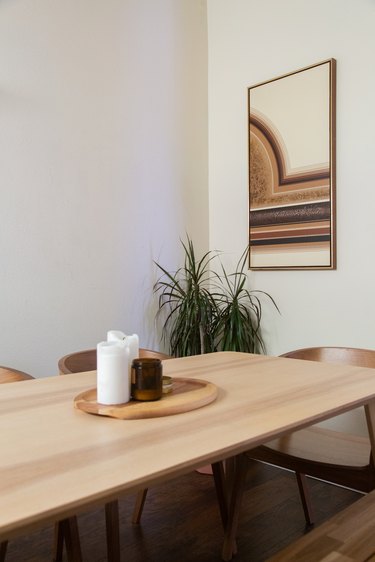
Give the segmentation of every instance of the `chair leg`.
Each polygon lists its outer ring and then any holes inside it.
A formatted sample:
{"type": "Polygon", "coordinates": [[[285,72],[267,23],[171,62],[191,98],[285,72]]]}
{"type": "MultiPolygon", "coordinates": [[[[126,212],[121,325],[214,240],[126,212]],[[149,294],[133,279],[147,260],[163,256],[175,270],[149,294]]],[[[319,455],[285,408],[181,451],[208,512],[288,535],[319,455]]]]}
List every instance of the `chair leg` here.
{"type": "Polygon", "coordinates": [[[106,526],[107,548],[107,556],[108,562],[120,562],[120,544],[119,521],[119,504],[117,500],[110,502],[105,505],[106,526]]]}
{"type": "Polygon", "coordinates": [[[60,521],[55,525],[55,532],[53,560],[56,562],[62,562],[63,556],[63,544],[65,541],[68,562],[82,562],[82,555],[78,527],[77,517],[74,516],[60,521]]]}
{"type": "Polygon", "coordinates": [[[296,477],[298,485],[300,496],[307,525],[314,525],[314,515],[308,485],[306,475],[298,472],[296,472],[296,477]]]}
{"type": "Polygon", "coordinates": [[[5,558],[7,549],[8,541],[4,541],[0,543],[0,562],[5,562],[5,558]]]}
{"type": "Polygon", "coordinates": [[[147,495],[148,490],[147,488],[138,492],[136,499],[136,501],[133,512],[132,521],[133,524],[139,524],[142,515],[143,509],[147,495]]]}
{"type": "Polygon", "coordinates": [[[236,551],[236,536],[241,506],[245,488],[248,462],[245,454],[241,454],[233,459],[233,481],[230,492],[229,499],[228,520],[225,533],[222,554],[222,559],[226,562],[230,561],[233,555],[236,551]]]}

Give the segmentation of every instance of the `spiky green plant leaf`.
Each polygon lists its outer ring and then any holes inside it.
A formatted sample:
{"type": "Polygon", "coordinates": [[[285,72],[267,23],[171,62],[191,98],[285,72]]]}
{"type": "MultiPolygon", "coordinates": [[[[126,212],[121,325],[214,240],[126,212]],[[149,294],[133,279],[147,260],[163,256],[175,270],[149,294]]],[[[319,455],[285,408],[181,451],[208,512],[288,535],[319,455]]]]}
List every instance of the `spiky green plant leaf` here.
{"type": "Polygon", "coordinates": [[[184,265],[172,274],[156,262],[156,265],[163,275],[155,282],[154,291],[159,294],[159,316],[163,315],[163,337],[169,344],[171,354],[175,356],[185,356],[224,350],[258,353],[266,351],[261,334],[262,305],[258,295],[262,294],[269,298],[278,311],[276,303],[269,294],[261,291],[252,291],[247,288],[248,278],[246,271],[248,248],[241,256],[234,272],[228,274],[220,261],[220,275],[213,268],[213,263],[220,258],[216,252],[206,252],[200,260],[196,259],[193,242],[188,236],[186,243],[181,241],[185,253],[184,265]]]}

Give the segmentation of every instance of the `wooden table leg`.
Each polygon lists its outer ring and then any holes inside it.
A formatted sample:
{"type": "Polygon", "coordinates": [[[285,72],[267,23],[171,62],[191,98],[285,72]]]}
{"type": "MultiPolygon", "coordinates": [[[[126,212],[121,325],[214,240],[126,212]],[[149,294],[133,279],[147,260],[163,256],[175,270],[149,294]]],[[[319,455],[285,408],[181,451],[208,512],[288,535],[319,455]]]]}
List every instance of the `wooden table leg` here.
{"type": "Polygon", "coordinates": [[[64,520],[55,523],[54,534],[53,557],[53,562],[62,562],[63,558],[64,540],[64,520]]]}
{"type": "Polygon", "coordinates": [[[226,527],[222,552],[222,559],[226,562],[230,561],[233,555],[236,551],[236,536],[240,511],[241,507],[242,499],[245,487],[248,461],[244,453],[232,458],[232,466],[228,469],[234,473],[227,478],[233,482],[229,484],[229,498],[228,519],[226,527]]]}
{"type": "Polygon", "coordinates": [[[107,550],[108,562],[120,562],[120,547],[119,524],[119,508],[118,501],[117,500],[110,502],[105,505],[106,522],[107,550]]]}
{"type": "Polygon", "coordinates": [[[67,558],[69,562],[82,562],[82,555],[79,536],[77,519],[75,516],[60,521],[56,523],[55,530],[54,561],[59,562],[62,560],[63,550],[63,542],[65,542],[67,553],[67,558]]]}
{"type": "Polygon", "coordinates": [[[215,486],[217,498],[219,505],[220,513],[223,527],[225,531],[227,525],[228,519],[228,496],[227,492],[225,475],[223,462],[212,463],[212,470],[215,486]]]}
{"type": "Polygon", "coordinates": [[[5,562],[5,558],[7,549],[8,541],[4,541],[0,543],[0,562],[5,562]]]}

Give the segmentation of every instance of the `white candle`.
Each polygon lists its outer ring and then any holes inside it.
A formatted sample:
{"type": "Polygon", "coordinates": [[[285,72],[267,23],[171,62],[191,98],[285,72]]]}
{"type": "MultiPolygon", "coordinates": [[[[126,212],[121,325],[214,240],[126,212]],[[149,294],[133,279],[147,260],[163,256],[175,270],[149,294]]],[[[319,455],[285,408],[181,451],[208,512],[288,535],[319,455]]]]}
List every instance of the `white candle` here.
{"type": "Polygon", "coordinates": [[[126,336],[122,331],[116,330],[111,330],[107,332],[107,341],[121,341],[125,340],[126,336]]]}
{"type": "Polygon", "coordinates": [[[129,396],[131,389],[131,367],[133,359],[139,358],[139,338],[137,334],[135,334],[128,336],[121,331],[117,330],[111,330],[107,332],[107,342],[120,342],[124,344],[128,349],[128,372],[129,382],[128,380],[129,388],[129,396]]]}
{"type": "Polygon", "coordinates": [[[129,347],[125,345],[125,342],[112,341],[102,342],[97,345],[97,401],[102,404],[120,404],[128,402],[130,399],[129,374],[129,347]]]}
{"type": "Polygon", "coordinates": [[[137,334],[134,334],[130,336],[126,336],[125,340],[125,344],[129,349],[129,362],[131,366],[132,360],[139,357],[139,338],[137,334]]]}

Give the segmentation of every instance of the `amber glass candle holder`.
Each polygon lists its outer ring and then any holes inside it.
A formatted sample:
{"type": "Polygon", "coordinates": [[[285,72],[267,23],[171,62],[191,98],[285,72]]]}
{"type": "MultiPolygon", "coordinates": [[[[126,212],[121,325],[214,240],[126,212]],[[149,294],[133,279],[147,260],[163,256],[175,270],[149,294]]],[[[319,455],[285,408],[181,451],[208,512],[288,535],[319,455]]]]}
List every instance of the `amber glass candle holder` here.
{"type": "Polygon", "coordinates": [[[132,361],[131,376],[131,395],[134,400],[145,401],[150,401],[159,400],[162,396],[162,364],[160,359],[152,358],[137,358],[132,361]]]}

